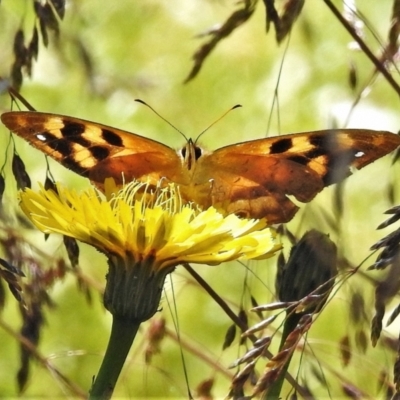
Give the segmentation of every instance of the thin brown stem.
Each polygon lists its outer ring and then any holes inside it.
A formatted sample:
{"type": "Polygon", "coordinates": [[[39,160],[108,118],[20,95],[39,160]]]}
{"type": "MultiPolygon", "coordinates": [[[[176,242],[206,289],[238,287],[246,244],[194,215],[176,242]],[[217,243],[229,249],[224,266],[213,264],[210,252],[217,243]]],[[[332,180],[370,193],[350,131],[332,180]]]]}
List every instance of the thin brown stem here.
{"type": "Polygon", "coordinates": [[[382,63],[373,53],[366,44],[340,12],[330,0],[323,0],[328,7],[360,47],[364,53],[370,60],[374,65],[375,67],[385,78],[398,95],[400,96],[400,87],[389,72],[382,63]]]}
{"type": "MultiPolygon", "coordinates": [[[[221,307],[232,320],[243,332],[247,330],[248,326],[241,320],[217,294],[199,274],[188,264],[183,265],[185,268],[207,292],[221,307]]],[[[285,377],[289,383],[293,386],[300,395],[305,396],[308,394],[305,391],[297,382],[287,371],[285,377]]],[[[263,354],[270,360],[273,356],[271,352],[266,349],[263,354]]],[[[250,340],[253,342],[257,340],[257,337],[254,335],[249,335],[250,340]]]]}

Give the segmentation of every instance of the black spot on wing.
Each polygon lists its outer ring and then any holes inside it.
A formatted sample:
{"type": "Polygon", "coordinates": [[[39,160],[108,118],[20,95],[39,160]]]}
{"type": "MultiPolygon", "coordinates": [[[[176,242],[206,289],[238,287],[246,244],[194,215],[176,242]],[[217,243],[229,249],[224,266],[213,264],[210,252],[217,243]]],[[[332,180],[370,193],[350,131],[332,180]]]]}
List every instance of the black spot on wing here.
{"type": "Polygon", "coordinates": [[[92,146],[94,147],[90,147],[89,150],[94,158],[99,161],[101,161],[105,159],[109,156],[110,152],[106,147],[102,146],[92,146]]]}
{"type": "Polygon", "coordinates": [[[60,129],[61,134],[65,137],[78,136],[83,134],[85,130],[85,125],[80,123],[72,122],[63,119],[64,127],[60,129]]]}
{"type": "Polygon", "coordinates": [[[91,144],[91,142],[83,137],[84,136],[72,136],[67,138],[72,142],[76,143],[82,146],[83,147],[88,148],[91,144]]]}
{"type": "Polygon", "coordinates": [[[320,149],[324,149],[324,150],[329,152],[335,145],[335,136],[333,132],[329,132],[323,134],[319,133],[315,133],[309,136],[309,142],[314,146],[320,149]]]}
{"type": "Polygon", "coordinates": [[[62,165],[76,173],[84,177],[88,177],[88,169],[82,167],[79,163],[74,160],[72,155],[65,157],[62,161],[62,165]]]}
{"type": "Polygon", "coordinates": [[[342,180],[351,175],[351,170],[350,168],[354,161],[358,150],[349,148],[345,149],[338,144],[337,135],[334,131],[328,133],[311,135],[309,138],[310,143],[315,147],[304,154],[309,160],[320,158],[318,157],[323,157],[320,162],[326,166],[326,174],[322,178],[325,186],[342,181],[342,180]]]}
{"type": "Polygon", "coordinates": [[[270,154],[276,154],[285,152],[289,150],[292,146],[292,139],[290,138],[284,138],[276,141],[271,145],[270,150],[270,154]]]}
{"type": "MultiPolygon", "coordinates": [[[[72,151],[72,145],[70,141],[65,139],[61,139],[53,138],[55,139],[47,140],[45,143],[52,149],[58,152],[63,156],[66,157],[71,155],[72,151]]],[[[46,135],[49,136],[49,134],[46,135]]]]}
{"type": "Polygon", "coordinates": [[[302,165],[306,166],[310,160],[306,156],[300,155],[292,155],[286,158],[289,160],[295,162],[302,165]]]}
{"type": "Polygon", "coordinates": [[[320,147],[322,148],[317,147],[310,150],[303,154],[303,155],[309,159],[313,159],[317,158],[321,156],[328,156],[334,153],[332,153],[326,148],[320,147]]]}
{"type": "Polygon", "coordinates": [[[121,137],[115,133],[111,131],[106,129],[102,129],[102,138],[109,144],[114,146],[123,147],[123,142],[121,137]]]}

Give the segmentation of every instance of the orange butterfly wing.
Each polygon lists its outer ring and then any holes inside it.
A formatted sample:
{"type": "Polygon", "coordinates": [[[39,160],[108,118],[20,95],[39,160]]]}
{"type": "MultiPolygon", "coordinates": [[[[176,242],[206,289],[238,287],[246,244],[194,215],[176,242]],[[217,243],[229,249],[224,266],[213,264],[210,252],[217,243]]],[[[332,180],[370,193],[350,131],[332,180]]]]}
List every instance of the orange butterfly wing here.
{"type": "Polygon", "coordinates": [[[197,184],[208,179],[212,180],[211,203],[221,207],[230,213],[256,218],[266,217],[270,223],[287,222],[292,218],[298,208],[287,196],[294,196],[299,202],[309,202],[326,186],[340,181],[352,173],[353,168],[359,169],[396,149],[400,144],[400,136],[387,132],[348,129],[339,130],[308,132],[256,140],[224,147],[199,159],[193,178],[193,183],[197,184]]]}
{"type": "Polygon", "coordinates": [[[169,147],[156,141],[128,132],[107,126],[67,116],[35,112],[10,112],[2,114],[1,118],[3,123],[12,131],[26,140],[32,145],[73,171],[90,179],[97,187],[102,188],[105,178],[113,177],[118,184],[131,181],[132,179],[145,180],[149,179],[154,184],[162,178],[184,184],[188,179],[187,174],[182,168],[182,160],[175,151],[169,147]]]}
{"type": "Polygon", "coordinates": [[[212,153],[205,154],[190,141],[182,155],[178,155],[173,149],[153,140],[111,127],[71,117],[35,112],[12,112],[1,115],[2,122],[11,130],[37,148],[77,173],[87,177],[101,189],[106,177],[112,177],[119,183],[136,179],[156,184],[162,178],[180,185],[182,196],[189,201],[194,201],[204,207],[213,205],[231,213],[254,218],[266,217],[270,223],[288,222],[299,208],[287,196],[293,196],[301,202],[308,202],[326,186],[339,181],[352,173],[351,168],[360,168],[396,149],[400,144],[400,137],[391,133],[365,130],[339,130],[308,132],[250,141],[221,148],[212,153]]]}

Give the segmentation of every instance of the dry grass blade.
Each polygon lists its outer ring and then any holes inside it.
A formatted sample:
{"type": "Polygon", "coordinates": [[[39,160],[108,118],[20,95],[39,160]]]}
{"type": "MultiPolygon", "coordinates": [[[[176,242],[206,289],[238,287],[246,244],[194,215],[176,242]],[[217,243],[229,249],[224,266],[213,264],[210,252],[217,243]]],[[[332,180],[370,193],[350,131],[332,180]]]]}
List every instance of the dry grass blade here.
{"type": "Polygon", "coordinates": [[[368,319],[366,311],[365,301],[363,295],[356,288],[356,291],[351,295],[350,308],[350,317],[354,324],[357,324],[368,320],[368,319]]]}
{"type": "MultiPolygon", "coordinates": [[[[382,269],[389,268],[387,275],[381,282],[377,283],[375,291],[375,315],[372,320],[371,325],[371,337],[372,345],[375,346],[380,336],[382,329],[382,323],[385,312],[386,303],[398,294],[400,287],[400,227],[373,245],[370,250],[383,249],[377,258],[376,262],[368,268],[371,269],[382,269]]],[[[388,210],[385,214],[393,214],[390,218],[379,225],[378,230],[387,227],[400,219],[400,206],[395,206],[388,210]]],[[[388,325],[397,317],[400,312],[399,307],[396,307],[389,318],[388,325]]]]}
{"type": "Polygon", "coordinates": [[[349,68],[349,72],[348,77],[349,87],[354,91],[356,90],[358,81],[358,75],[356,67],[354,63],[350,63],[349,68]]]}
{"type": "Polygon", "coordinates": [[[0,175],[0,205],[3,201],[3,199],[5,188],[5,179],[2,173],[0,175]]]}
{"type": "Polygon", "coordinates": [[[384,391],[384,395],[386,399],[391,399],[394,393],[394,386],[390,380],[390,377],[388,372],[385,369],[380,371],[378,381],[379,388],[383,391],[384,391]]]}
{"type": "Polygon", "coordinates": [[[43,43],[47,48],[49,41],[47,29],[52,30],[57,36],[59,33],[59,26],[58,21],[56,17],[52,8],[49,3],[42,4],[35,1],[34,6],[35,13],[39,20],[39,24],[43,42],[43,43]]]}
{"type": "Polygon", "coordinates": [[[377,283],[375,291],[375,309],[376,313],[372,321],[371,336],[372,344],[375,346],[378,339],[379,339],[380,333],[382,329],[382,322],[385,312],[385,307],[387,302],[395,296],[399,292],[400,288],[400,253],[397,253],[393,259],[388,272],[387,276],[381,282],[377,283]]]}
{"type": "Polygon", "coordinates": [[[54,31],[57,36],[59,33],[59,24],[55,14],[51,6],[48,2],[46,2],[43,7],[42,17],[46,25],[49,29],[54,31]]]}
{"type": "MultiPolygon", "coordinates": [[[[11,78],[12,86],[18,93],[23,83],[24,70],[30,77],[32,69],[32,61],[37,59],[39,51],[39,34],[35,23],[33,29],[31,39],[28,45],[25,47],[25,35],[22,29],[18,29],[14,37],[13,48],[15,59],[11,67],[11,78]]],[[[44,4],[38,1],[34,1],[33,4],[34,11],[39,22],[40,31],[44,45],[47,47],[49,42],[48,29],[54,32],[56,36],[59,34],[59,23],[56,14],[61,18],[64,16],[65,10],[65,0],[52,0],[51,5],[47,0],[44,4]]]]}
{"type": "Polygon", "coordinates": [[[355,342],[358,349],[364,354],[365,354],[368,348],[369,340],[368,341],[368,336],[365,331],[364,329],[358,329],[355,336],[355,342]]]}
{"type": "Polygon", "coordinates": [[[244,394],[243,388],[245,384],[250,378],[253,375],[255,366],[255,361],[253,361],[248,364],[240,371],[236,374],[232,381],[231,387],[229,392],[227,398],[231,398],[236,399],[243,398],[244,394]]]}
{"type": "Polygon", "coordinates": [[[394,382],[396,391],[396,395],[399,395],[400,393],[400,345],[398,345],[397,352],[397,354],[393,369],[394,378],[394,382]]]}
{"type": "Polygon", "coordinates": [[[27,258],[24,263],[30,270],[23,282],[22,288],[24,295],[24,307],[20,307],[20,311],[23,323],[20,332],[21,337],[31,345],[27,347],[24,341],[20,343],[20,367],[17,375],[18,387],[21,394],[24,390],[29,378],[31,360],[36,358],[36,353],[31,349],[36,349],[39,343],[44,322],[44,310],[45,306],[52,308],[54,304],[48,293],[48,289],[53,286],[55,282],[65,276],[65,269],[62,263],[53,268],[45,269],[32,258],[27,258]]]}
{"type": "Polygon", "coordinates": [[[277,315],[273,315],[273,316],[267,318],[248,329],[247,331],[242,334],[242,336],[249,336],[257,332],[266,328],[273,322],[274,322],[277,317],[277,315]]]}
{"type": "Polygon", "coordinates": [[[234,340],[236,336],[236,326],[237,325],[233,324],[228,329],[225,335],[224,342],[222,348],[224,350],[229,347],[230,347],[234,340]]]}
{"type": "MultiPolygon", "coordinates": [[[[17,275],[7,270],[1,269],[0,270],[0,279],[4,280],[7,283],[10,290],[15,299],[19,302],[22,302],[22,288],[20,284],[20,280],[17,275]]],[[[1,309],[4,307],[5,303],[4,297],[1,302],[1,309]]],[[[5,260],[0,260],[3,261],[5,260]]]]}
{"type": "Polygon", "coordinates": [[[318,312],[325,303],[333,287],[337,270],[337,249],[335,244],[325,235],[315,230],[311,230],[305,234],[297,244],[292,248],[289,259],[277,275],[276,284],[279,300],[283,302],[297,302],[296,307],[288,307],[287,312],[287,317],[284,324],[278,359],[273,358],[267,367],[279,372],[264,378],[261,385],[266,391],[264,399],[274,399],[280,396],[284,378],[293,353],[297,344],[304,333],[308,331],[312,323],[312,313],[318,312]]]}
{"type": "Polygon", "coordinates": [[[35,13],[36,13],[39,20],[39,23],[40,31],[43,43],[45,47],[48,47],[49,40],[46,25],[45,19],[41,16],[43,7],[40,3],[35,2],[35,13]]]}
{"type": "Polygon", "coordinates": [[[212,379],[207,379],[201,382],[200,383],[196,388],[196,397],[200,399],[207,400],[212,400],[213,397],[211,393],[212,390],[215,382],[214,379],[210,378],[212,379]]]}
{"type": "Polygon", "coordinates": [[[300,340],[306,332],[310,329],[312,322],[312,318],[311,314],[305,314],[300,319],[296,327],[286,336],[281,337],[285,340],[281,344],[280,351],[273,357],[270,360],[267,364],[264,372],[259,379],[253,391],[253,396],[266,391],[264,399],[277,399],[280,392],[283,381],[284,375],[290,362],[292,355],[296,348],[300,340]]]}
{"type": "Polygon", "coordinates": [[[12,162],[12,171],[17,183],[17,188],[21,190],[32,187],[31,186],[31,180],[27,172],[26,171],[25,165],[21,158],[20,158],[18,154],[14,153],[13,155],[12,162]]]}
{"type": "MultiPolygon", "coordinates": [[[[368,268],[371,269],[383,269],[393,264],[394,260],[397,258],[400,251],[400,229],[397,229],[386,236],[371,246],[371,250],[376,250],[384,248],[378,257],[375,263],[368,268]]],[[[387,227],[400,219],[400,207],[396,206],[386,211],[386,214],[392,214],[394,215],[379,225],[377,229],[382,229],[387,227]]]]}
{"type": "Polygon", "coordinates": [[[382,321],[384,316],[385,310],[386,309],[381,307],[377,307],[375,306],[376,313],[372,319],[371,324],[371,338],[372,346],[375,347],[377,342],[379,339],[382,329],[382,321]]]}
{"type": "Polygon", "coordinates": [[[16,59],[20,65],[24,65],[26,56],[26,50],[24,42],[25,40],[24,33],[20,28],[16,33],[14,37],[13,50],[14,55],[16,59]]]}
{"type": "Polygon", "coordinates": [[[23,76],[22,72],[21,67],[18,63],[14,62],[11,67],[10,78],[12,85],[15,89],[17,91],[19,91],[22,85],[23,81],[23,76]]]}
{"type": "Polygon", "coordinates": [[[150,321],[150,325],[147,331],[147,337],[148,343],[145,350],[145,359],[146,365],[149,365],[154,355],[160,353],[161,349],[161,343],[165,337],[166,331],[166,322],[164,318],[159,318],[150,321]]]}
{"type": "Polygon", "coordinates": [[[382,229],[387,227],[400,219],[400,206],[395,206],[385,212],[385,214],[392,214],[394,215],[382,223],[376,228],[378,229],[382,229]]]}
{"type": "MultiPolygon", "coordinates": [[[[241,309],[238,314],[238,318],[241,322],[241,325],[239,326],[248,326],[248,318],[247,314],[245,310],[241,309]]],[[[246,339],[243,335],[240,340],[240,345],[244,344],[246,340],[246,339]]]]}
{"type": "Polygon", "coordinates": [[[65,0],[50,0],[56,12],[60,19],[64,19],[63,18],[65,14],[65,0]]]}
{"type": "Polygon", "coordinates": [[[45,181],[44,186],[45,190],[51,190],[55,192],[56,193],[58,193],[58,190],[56,185],[53,179],[52,179],[48,176],[47,175],[45,181]]]}
{"type": "Polygon", "coordinates": [[[244,356],[237,360],[231,365],[228,367],[233,368],[241,364],[250,362],[256,359],[263,353],[264,349],[264,347],[260,347],[256,348],[253,348],[248,351],[244,356]]]}
{"type": "Polygon", "coordinates": [[[271,21],[275,26],[280,23],[279,22],[279,15],[275,7],[275,0],[263,0],[266,10],[266,31],[269,32],[271,21]]]}
{"type": "Polygon", "coordinates": [[[388,43],[385,49],[384,58],[392,62],[394,58],[398,52],[399,47],[398,40],[400,32],[400,0],[393,0],[392,14],[390,27],[388,35],[388,43]]]}
{"type": "Polygon", "coordinates": [[[270,336],[266,336],[259,339],[254,342],[254,347],[261,347],[267,348],[271,342],[271,340],[272,340],[270,336]]]}
{"type": "Polygon", "coordinates": [[[228,36],[237,28],[246,22],[250,18],[254,11],[257,0],[244,0],[244,7],[234,12],[225,22],[222,26],[207,33],[212,37],[209,41],[200,47],[200,49],[193,55],[194,65],[188,76],[185,80],[185,84],[196,77],[206,59],[212,51],[218,44],[220,41],[228,36]]]}
{"type": "Polygon", "coordinates": [[[33,32],[31,40],[28,47],[28,56],[32,59],[37,59],[39,51],[39,36],[37,28],[36,29],[36,25],[33,30],[33,32]]]}
{"type": "Polygon", "coordinates": [[[273,302],[275,303],[271,303],[264,305],[257,306],[252,308],[251,311],[257,312],[260,311],[272,311],[286,308],[295,303],[289,302],[273,302]]]}
{"type": "Polygon", "coordinates": [[[266,8],[266,28],[268,33],[271,22],[273,23],[275,28],[276,36],[277,43],[280,43],[288,34],[291,30],[294,23],[300,14],[306,0],[286,0],[283,6],[283,10],[281,16],[280,16],[275,8],[274,4],[274,0],[263,0],[266,8]]]}
{"type": "Polygon", "coordinates": [[[342,384],[342,389],[345,395],[350,398],[356,400],[360,399],[365,399],[365,396],[357,387],[346,382],[342,384]]]}
{"type": "MultiPolygon", "coordinates": [[[[29,309],[21,308],[23,319],[23,325],[20,332],[23,337],[30,341],[31,345],[37,346],[39,342],[40,334],[44,319],[42,309],[40,303],[31,304],[29,309]]],[[[30,361],[32,357],[31,351],[26,346],[20,346],[20,367],[17,374],[17,379],[19,391],[21,393],[23,392],[28,381],[30,369],[30,361]]]]}
{"type": "Polygon", "coordinates": [[[64,235],[63,238],[64,245],[67,251],[67,254],[70,261],[71,265],[73,268],[77,268],[79,265],[79,253],[80,253],[78,244],[76,240],[76,239],[69,237],[64,235]]]}
{"type": "Polygon", "coordinates": [[[260,320],[261,319],[263,318],[262,311],[257,309],[258,306],[259,308],[259,305],[255,298],[254,299],[253,295],[250,295],[250,299],[252,307],[251,311],[256,313],[260,320]]]}
{"type": "Polygon", "coordinates": [[[277,368],[275,369],[267,369],[265,373],[261,376],[257,383],[252,395],[255,396],[264,392],[277,380],[281,372],[281,368],[277,368]]]}
{"type": "Polygon", "coordinates": [[[341,357],[342,364],[345,366],[349,365],[351,358],[352,353],[351,350],[351,344],[350,339],[348,335],[345,335],[339,342],[339,346],[341,357]]]}
{"type": "Polygon", "coordinates": [[[1,258],[0,259],[0,265],[7,269],[10,272],[15,275],[17,275],[21,277],[24,277],[25,275],[21,269],[12,265],[5,260],[1,258]]]}
{"type": "Polygon", "coordinates": [[[374,65],[377,71],[382,74],[387,81],[395,92],[400,96],[400,87],[393,77],[390,72],[385,66],[384,62],[380,59],[374,55],[370,48],[366,45],[364,41],[360,36],[357,31],[346,19],[332,2],[331,0],[323,0],[333,14],[353,38],[362,51],[370,60],[374,65]]]}
{"type": "Polygon", "coordinates": [[[18,91],[22,84],[23,80],[23,75],[22,71],[23,67],[27,65],[27,51],[25,47],[24,40],[25,40],[23,30],[18,30],[14,37],[13,47],[13,51],[15,59],[11,67],[11,77],[12,85],[18,91]]]}
{"type": "Polygon", "coordinates": [[[400,313],[400,304],[396,306],[390,315],[386,324],[386,326],[389,326],[397,317],[400,313]]]}

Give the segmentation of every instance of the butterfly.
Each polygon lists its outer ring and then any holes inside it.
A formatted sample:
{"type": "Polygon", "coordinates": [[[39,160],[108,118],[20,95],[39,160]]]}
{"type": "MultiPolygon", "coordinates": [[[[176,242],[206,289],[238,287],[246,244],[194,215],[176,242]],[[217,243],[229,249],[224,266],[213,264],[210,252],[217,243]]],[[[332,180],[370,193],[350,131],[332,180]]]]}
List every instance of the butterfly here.
{"type": "Polygon", "coordinates": [[[326,186],[340,181],[352,173],[353,168],[359,169],[396,149],[400,144],[400,136],[389,132],[351,129],[316,131],[265,138],[235,144],[220,148],[213,152],[207,152],[190,139],[182,149],[177,151],[159,142],[125,131],[82,119],[54,114],[27,111],[23,112],[7,112],[1,115],[2,122],[13,132],[69,169],[87,178],[101,190],[106,178],[111,177],[119,184],[135,179],[155,185],[160,181],[179,184],[181,195],[185,200],[194,202],[205,208],[212,205],[226,212],[249,218],[266,218],[269,223],[281,223],[290,221],[299,208],[288,196],[292,196],[299,202],[309,202],[326,186]]]}

